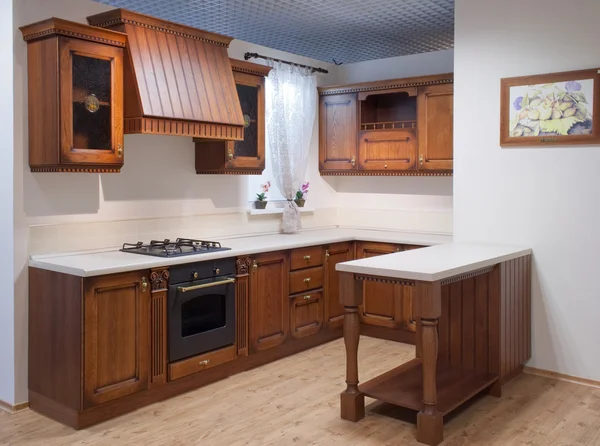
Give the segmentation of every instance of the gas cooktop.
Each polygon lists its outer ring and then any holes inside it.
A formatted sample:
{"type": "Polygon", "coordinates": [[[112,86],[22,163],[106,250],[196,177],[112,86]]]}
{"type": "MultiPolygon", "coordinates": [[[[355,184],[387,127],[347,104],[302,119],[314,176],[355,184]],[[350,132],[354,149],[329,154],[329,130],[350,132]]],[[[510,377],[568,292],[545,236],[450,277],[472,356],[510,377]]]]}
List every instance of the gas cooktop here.
{"type": "Polygon", "coordinates": [[[230,248],[222,247],[220,243],[216,242],[182,238],[178,238],[174,241],[167,239],[160,241],[152,240],[148,245],[142,242],[138,242],[134,244],[128,243],[124,243],[120,251],[124,252],[161,257],[174,257],[207,253],[212,252],[231,250],[230,248]]]}

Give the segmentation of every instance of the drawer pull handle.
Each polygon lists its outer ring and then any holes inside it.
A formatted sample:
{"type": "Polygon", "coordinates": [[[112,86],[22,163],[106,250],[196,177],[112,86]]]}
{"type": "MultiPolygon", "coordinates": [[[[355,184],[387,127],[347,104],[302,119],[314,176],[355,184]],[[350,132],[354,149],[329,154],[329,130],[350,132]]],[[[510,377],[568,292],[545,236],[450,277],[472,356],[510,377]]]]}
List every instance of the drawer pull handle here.
{"type": "Polygon", "coordinates": [[[306,255],[302,258],[304,258],[304,260],[308,261],[312,258],[311,257],[310,255],[306,255]]]}
{"type": "Polygon", "coordinates": [[[309,283],[311,280],[311,278],[306,278],[303,280],[305,283],[309,283]]]}
{"type": "Polygon", "coordinates": [[[210,360],[206,359],[207,360],[203,360],[199,362],[200,367],[201,366],[205,366],[209,364],[210,360]]]}
{"type": "Polygon", "coordinates": [[[302,298],[305,300],[309,300],[311,297],[311,295],[306,295],[302,298]]]}

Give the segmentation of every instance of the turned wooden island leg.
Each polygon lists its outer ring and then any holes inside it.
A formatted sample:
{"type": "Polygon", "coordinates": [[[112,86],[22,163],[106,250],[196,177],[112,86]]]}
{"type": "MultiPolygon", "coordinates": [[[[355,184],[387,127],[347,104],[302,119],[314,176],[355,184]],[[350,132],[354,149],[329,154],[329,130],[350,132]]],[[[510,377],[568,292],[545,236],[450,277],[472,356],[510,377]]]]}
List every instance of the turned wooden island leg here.
{"type": "Polygon", "coordinates": [[[346,390],[342,392],[340,397],[341,407],[341,418],[355,422],[365,417],[365,412],[364,395],[359,391],[358,386],[359,381],[358,372],[358,349],[360,333],[360,324],[358,312],[358,306],[362,304],[362,282],[354,279],[354,274],[350,273],[340,273],[340,303],[345,306],[344,324],[343,329],[346,354],[346,390]]]}
{"type": "Polygon", "coordinates": [[[443,440],[443,415],[437,411],[437,393],[436,372],[438,356],[438,321],[441,314],[441,286],[439,282],[427,283],[417,282],[415,290],[416,294],[416,312],[420,318],[419,331],[417,335],[420,339],[420,355],[422,366],[423,388],[423,409],[417,414],[417,441],[432,446],[440,444],[443,440]]]}

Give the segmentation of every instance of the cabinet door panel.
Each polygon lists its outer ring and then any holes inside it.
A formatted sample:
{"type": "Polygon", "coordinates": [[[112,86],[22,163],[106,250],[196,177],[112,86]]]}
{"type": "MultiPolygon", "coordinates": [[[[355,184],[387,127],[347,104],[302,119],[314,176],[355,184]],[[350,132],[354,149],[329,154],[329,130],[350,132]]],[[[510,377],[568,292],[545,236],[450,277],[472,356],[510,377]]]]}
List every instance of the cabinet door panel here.
{"type": "Polygon", "coordinates": [[[329,246],[326,251],[324,269],[325,267],[324,290],[325,299],[324,306],[324,319],[326,323],[333,327],[343,325],[344,307],[340,304],[339,287],[339,275],[335,268],[338,263],[349,261],[354,259],[354,247],[352,243],[340,243],[329,246]]]}
{"type": "Polygon", "coordinates": [[[419,87],[418,104],[418,120],[419,170],[452,170],[453,166],[453,84],[448,84],[419,87]]]}
{"type": "Polygon", "coordinates": [[[321,329],[323,318],[322,293],[318,291],[316,292],[310,292],[291,297],[291,333],[296,338],[300,338],[312,335],[318,333],[321,329]]]}
{"type": "MultiPolygon", "coordinates": [[[[393,328],[399,328],[403,326],[402,297],[402,286],[370,281],[363,282],[363,304],[359,310],[359,316],[362,322],[367,324],[378,325],[393,328]]],[[[364,242],[357,244],[357,258],[367,258],[386,254],[390,254],[402,250],[400,245],[364,242]]]]}
{"type": "Polygon", "coordinates": [[[227,142],[227,169],[247,169],[264,170],[265,164],[265,98],[264,89],[265,81],[263,76],[256,76],[244,73],[234,72],[234,78],[245,121],[244,141],[227,142]]]}
{"type": "Polygon", "coordinates": [[[411,170],[416,168],[416,161],[417,149],[415,133],[414,129],[400,129],[398,130],[374,130],[364,131],[360,133],[359,155],[359,169],[364,170],[411,170]]]}
{"type": "Polygon", "coordinates": [[[356,94],[343,94],[343,95],[320,96],[320,119],[319,123],[320,137],[319,157],[321,170],[354,170],[357,153],[358,111],[356,94]]]}
{"type": "Polygon", "coordinates": [[[84,337],[84,407],[88,407],[144,390],[148,388],[149,374],[149,293],[143,283],[141,272],[96,277],[85,280],[84,337]]]}
{"type": "Polygon", "coordinates": [[[61,163],[123,164],[123,82],[122,78],[123,50],[119,48],[76,39],[61,38],[60,52],[61,118],[61,163]]]}
{"type": "Polygon", "coordinates": [[[274,347],[285,343],[289,330],[289,293],[288,281],[289,267],[286,252],[276,252],[257,255],[253,260],[250,278],[250,298],[249,305],[251,310],[250,327],[251,346],[253,351],[258,351],[274,347]]]}

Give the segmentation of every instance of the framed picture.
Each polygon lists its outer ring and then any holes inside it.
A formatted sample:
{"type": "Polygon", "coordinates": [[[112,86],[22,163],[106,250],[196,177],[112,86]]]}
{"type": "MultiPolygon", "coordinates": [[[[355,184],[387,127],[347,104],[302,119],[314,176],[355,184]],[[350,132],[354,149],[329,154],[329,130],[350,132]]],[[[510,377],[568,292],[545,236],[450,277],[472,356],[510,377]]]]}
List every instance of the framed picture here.
{"type": "Polygon", "coordinates": [[[600,69],[585,70],[501,79],[501,99],[500,146],[530,146],[588,144],[600,144],[600,69]]]}

